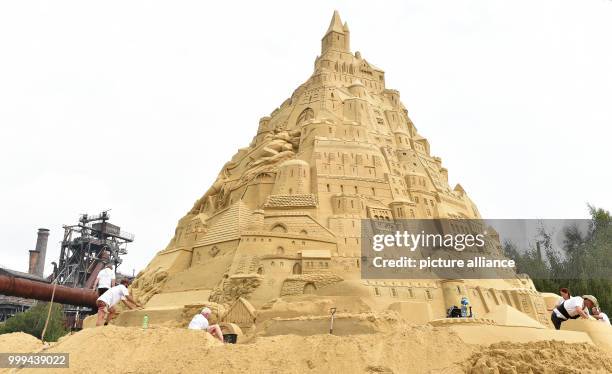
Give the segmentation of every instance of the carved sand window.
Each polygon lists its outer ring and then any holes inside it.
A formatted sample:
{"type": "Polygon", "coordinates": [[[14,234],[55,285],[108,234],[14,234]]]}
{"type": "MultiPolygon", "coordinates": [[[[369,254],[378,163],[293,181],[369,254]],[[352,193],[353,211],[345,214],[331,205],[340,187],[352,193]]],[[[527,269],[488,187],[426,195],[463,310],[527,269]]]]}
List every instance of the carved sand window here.
{"type": "Polygon", "coordinates": [[[286,227],[286,226],[281,223],[278,223],[273,226],[271,231],[274,232],[280,232],[285,233],[288,231],[286,227]]]}
{"type": "Polygon", "coordinates": [[[302,269],[301,264],[297,263],[295,263],[292,270],[293,274],[297,275],[302,274],[302,269]]]}
{"type": "Polygon", "coordinates": [[[298,117],[296,124],[297,125],[299,125],[304,122],[313,118],[314,118],[314,112],[311,108],[307,108],[303,110],[298,117]]]}

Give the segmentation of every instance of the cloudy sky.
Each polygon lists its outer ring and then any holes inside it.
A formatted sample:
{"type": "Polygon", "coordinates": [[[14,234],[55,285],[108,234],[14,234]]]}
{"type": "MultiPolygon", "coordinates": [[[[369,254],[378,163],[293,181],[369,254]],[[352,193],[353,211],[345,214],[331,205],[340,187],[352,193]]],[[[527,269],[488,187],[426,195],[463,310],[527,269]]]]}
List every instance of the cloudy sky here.
{"type": "Polygon", "coordinates": [[[47,263],[57,259],[63,224],[74,224],[81,213],[111,209],[112,222],[137,235],[122,271],[140,270],[171,239],[176,222],[209,187],[223,164],[255,134],[259,118],[277,108],[310,74],[334,8],[350,26],[352,48],[386,72],[387,86],[401,91],[401,97],[420,133],[430,140],[432,153],[442,157],[452,184],[461,182],[486,218],[586,218],[588,202],[612,210],[611,136],[612,118],[612,0],[448,0],[263,2],[119,1],[93,2],[80,1],[20,1],[0,2],[0,265],[27,271],[27,251],[34,248],[38,226],[51,229],[47,263]]]}

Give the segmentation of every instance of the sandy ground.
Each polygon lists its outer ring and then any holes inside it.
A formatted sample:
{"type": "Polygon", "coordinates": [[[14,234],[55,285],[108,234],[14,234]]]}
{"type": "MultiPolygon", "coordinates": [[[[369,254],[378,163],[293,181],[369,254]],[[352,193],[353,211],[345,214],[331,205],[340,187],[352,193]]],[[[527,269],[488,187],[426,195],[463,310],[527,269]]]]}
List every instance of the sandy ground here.
{"type": "Polygon", "coordinates": [[[43,345],[41,341],[31,335],[21,332],[5,334],[0,335],[0,352],[5,353],[20,353],[35,352],[42,349],[43,345]]]}
{"type": "Polygon", "coordinates": [[[505,373],[562,374],[567,373],[612,373],[612,355],[603,352],[586,343],[569,344],[557,341],[543,341],[525,344],[509,343],[505,342],[493,344],[474,354],[463,365],[470,374],[505,373]]]}
{"type": "MultiPolygon", "coordinates": [[[[288,335],[257,338],[247,343],[234,345],[222,344],[207,333],[174,328],[153,328],[146,330],[130,327],[107,326],[85,330],[62,339],[45,352],[70,353],[70,368],[54,370],[66,373],[174,373],[183,372],[254,373],[444,373],[504,374],[509,373],[612,373],[612,356],[591,345],[545,342],[521,344],[501,343],[487,347],[465,344],[447,329],[428,326],[404,326],[388,333],[343,336],[323,335],[302,336],[288,335]]],[[[0,353],[18,346],[24,348],[30,343],[33,350],[41,346],[35,339],[24,338],[21,334],[11,334],[0,338],[0,353]]],[[[40,369],[22,369],[19,373],[41,373],[40,369]]]]}

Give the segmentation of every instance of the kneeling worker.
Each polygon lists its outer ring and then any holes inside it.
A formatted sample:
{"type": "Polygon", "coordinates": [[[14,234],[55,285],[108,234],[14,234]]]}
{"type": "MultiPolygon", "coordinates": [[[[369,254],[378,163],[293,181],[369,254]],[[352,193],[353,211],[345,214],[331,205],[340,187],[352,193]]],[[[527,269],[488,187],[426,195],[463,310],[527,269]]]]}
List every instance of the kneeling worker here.
{"type": "Polygon", "coordinates": [[[189,324],[188,329],[197,330],[205,330],[217,338],[222,342],[224,341],[222,332],[218,324],[210,325],[208,319],[212,313],[211,309],[207,307],[202,309],[201,313],[194,316],[189,324]]]}
{"type": "Polygon", "coordinates": [[[592,310],[592,315],[595,319],[604,323],[607,325],[610,325],[610,321],[608,316],[604,313],[597,307],[593,307],[592,310]]]}
{"type": "Polygon", "coordinates": [[[562,302],[555,308],[554,308],[551,316],[551,320],[556,329],[559,330],[563,322],[569,319],[576,319],[581,317],[588,320],[590,317],[584,310],[585,308],[590,309],[596,305],[597,301],[595,297],[590,295],[585,295],[582,297],[578,296],[574,296],[562,302]]]}
{"type": "Polygon", "coordinates": [[[100,326],[104,324],[107,324],[116,312],[115,306],[121,301],[132,310],[142,306],[131,297],[127,288],[129,281],[125,278],[121,280],[119,285],[110,288],[97,299],[98,315],[96,326],[100,326]]]}

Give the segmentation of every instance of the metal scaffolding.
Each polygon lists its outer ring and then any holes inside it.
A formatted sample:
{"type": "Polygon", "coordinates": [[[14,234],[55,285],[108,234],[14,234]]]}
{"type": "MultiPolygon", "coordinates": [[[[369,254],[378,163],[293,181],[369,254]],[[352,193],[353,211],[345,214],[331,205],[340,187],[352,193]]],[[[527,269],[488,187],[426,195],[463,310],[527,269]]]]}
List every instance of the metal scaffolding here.
{"type": "Polygon", "coordinates": [[[54,262],[53,279],[57,279],[58,284],[79,288],[89,288],[93,287],[97,274],[107,264],[113,264],[115,271],[122,262],[121,255],[127,254],[127,244],[133,242],[134,235],[121,230],[119,226],[114,225],[108,222],[110,218],[107,210],[93,216],[85,214],[81,215],[77,225],[63,226],[65,231],[61,246],[59,264],[54,262]]]}

